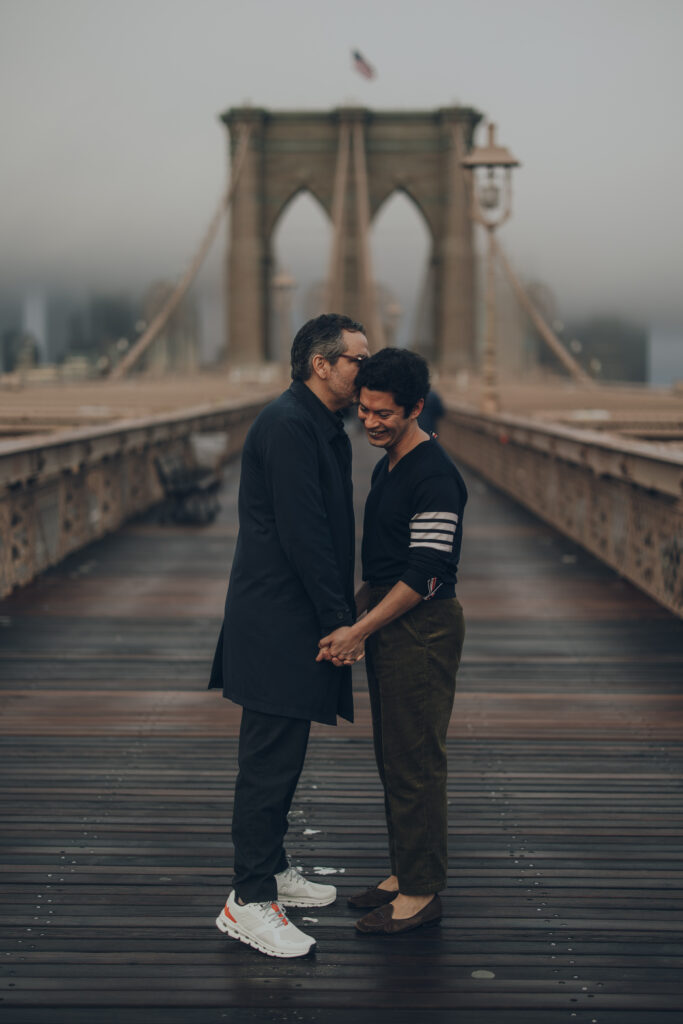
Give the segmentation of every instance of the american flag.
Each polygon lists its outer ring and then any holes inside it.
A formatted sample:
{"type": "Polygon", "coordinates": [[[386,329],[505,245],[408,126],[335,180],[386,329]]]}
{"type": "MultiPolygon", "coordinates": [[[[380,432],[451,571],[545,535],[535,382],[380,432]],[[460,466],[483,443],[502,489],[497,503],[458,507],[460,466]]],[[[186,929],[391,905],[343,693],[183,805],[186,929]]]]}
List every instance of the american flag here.
{"type": "Polygon", "coordinates": [[[375,69],[369,64],[358,50],[352,50],[353,65],[356,70],[365,77],[372,80],[376,74],[375,69]]]}

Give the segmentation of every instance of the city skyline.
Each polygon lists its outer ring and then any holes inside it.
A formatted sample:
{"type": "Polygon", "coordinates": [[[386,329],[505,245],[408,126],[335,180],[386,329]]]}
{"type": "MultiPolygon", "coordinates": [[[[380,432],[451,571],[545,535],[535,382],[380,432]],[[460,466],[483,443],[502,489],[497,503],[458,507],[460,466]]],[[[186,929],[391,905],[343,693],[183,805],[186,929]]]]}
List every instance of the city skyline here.
{"type": "MultiPolygon", "coordinates": [[[[3,138],[0,285],[5,295],[50,290],[140,292],[154,279],[176,279],[187,265],[226,181],[228,140],[217,116],[224,108],[246,102],[265,107],[327,109],[350,102],[380,109],[471,104],[498,123],[499,137],[523,162],[515,178],[514,216],[501,237],[520,274],[552,287],[564,317],[606,312],[620,314],[673,337],[683,337],[683,297],[680,290],[683,145],[674,129],[683,74],[675,52],[683,23],[683,7],[663,0],[653,3],[578,0],[574,5],[526,0],[516,4],[424,3],[352,2],[325,7],[299,0],[285,8],[260,0],[251,4],[144,0],[112,7],[100,0],[64,0],[59,4],[0,0],[3,138]],[[373,81],[362,79],[351,66],[351,47],[358,46],[378,71],[373,81]]],[[[373,240],[377,279],[398,292],[419,289],[421,268],[408,257],[427,251],[423,226],[409,203],[397,206],[373,240]]],[[[329,226],[308,208],[284,218],[275,243],[302,284],[317,276],[329,226]]],[[[205,290],[219,290],[224,244],[221,237],[199,282],[205,290]]]]}

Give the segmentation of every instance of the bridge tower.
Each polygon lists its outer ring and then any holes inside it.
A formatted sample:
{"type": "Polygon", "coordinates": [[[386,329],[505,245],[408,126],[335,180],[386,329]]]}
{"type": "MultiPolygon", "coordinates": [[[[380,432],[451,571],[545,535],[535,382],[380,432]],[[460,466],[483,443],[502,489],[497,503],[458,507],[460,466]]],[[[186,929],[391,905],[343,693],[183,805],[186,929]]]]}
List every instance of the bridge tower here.
{"type": "Polygon", "coordinates": [[[246,129],[250,130],[248,150],[232,200],[226,268],[228,355],[234,365],[260,362],[266,358],[270,287],[273,271],[272,236],[280,215],[299,192],[307,190],[317,199],[334,224],[334,241],[328,272],[328,299],[331,308],[362,320],[368,328],[371,346],[380,347],[369,257],[369,230],[373,217],[395,190],[406,192],[424,218],[432,241],[430,269],[434,332],[432,360],[447,372],[474,365],[475,280],[472,226],[460,160],[471,147],[474,130],[482,115],[470,107],[453,107],[427,111],[375,111],[364,108],[341,108],[326,112],[303,111],[275,112],[259,108],[244,107],[227,110],[221,117],[229,131],[231,160],[246,129]]]}

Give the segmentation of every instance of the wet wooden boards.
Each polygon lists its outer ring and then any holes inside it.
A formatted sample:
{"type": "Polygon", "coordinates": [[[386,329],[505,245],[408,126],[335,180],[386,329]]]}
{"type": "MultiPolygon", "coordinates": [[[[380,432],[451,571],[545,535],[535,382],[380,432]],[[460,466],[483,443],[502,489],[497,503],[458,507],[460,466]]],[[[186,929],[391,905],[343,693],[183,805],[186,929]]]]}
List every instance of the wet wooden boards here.
{"type": "MultiPolygon", "coordinates": [[[[356,672],[357,724],[315,729],[290,823],[289,852],[306,870],[331,869],[341,897],[333,907],[291,914],[319,940],[312,959],[275,961],[221,935],[212,924],[230,883],[229,822],[239,711],[205,688],[236,534],[236,470],[226,477],[219,520],[203,530],[156,524],[150,516],[82,552],[0,605],[0,667],[2,716],[0,1017],[7,1024],[189,1024],[287,1022],[437,1024],[674,1024],[683,1005],[683,826],[682,813],[683,625],[587,555],[471,476],[459,592],[469,625],[450,737],[450,880],[442,925],[388,940],[356,935],[345,895],[380,879],[387,869],[380,793],[373,762],[362,667],[356,672]]],[[[361,439],[356,442],[357,498],[364,496],[373,457],[361,439]]]]}

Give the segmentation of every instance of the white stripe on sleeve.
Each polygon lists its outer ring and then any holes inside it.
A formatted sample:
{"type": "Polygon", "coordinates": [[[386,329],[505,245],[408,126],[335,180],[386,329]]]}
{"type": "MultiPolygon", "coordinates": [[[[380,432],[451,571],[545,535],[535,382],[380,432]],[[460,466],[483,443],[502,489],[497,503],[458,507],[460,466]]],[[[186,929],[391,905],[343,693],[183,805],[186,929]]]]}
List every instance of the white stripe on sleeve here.
{"type": "Polygon", "coordinates": [[[433,542],[428,543],[424,542],[414,542],[410,541],[409,548],[428,548],[451,553],[452,551],[453,545],[433,542]]]}
{"type": "Polygon", "coordinates": [[[457,523],[459,518],[458,514],[449,512],[424,512],[414,515],[411,519],[411,523],[418,521],[425,522],[435,520],[445,520],[457,523]]]}
{"type": "Polygon", "coordinates": [[[446,512],[426,512],[417,514],[410,519],[410,547],[425,547],[450,553],[452,550],[458,518],[458,514],[446,512]]]}

